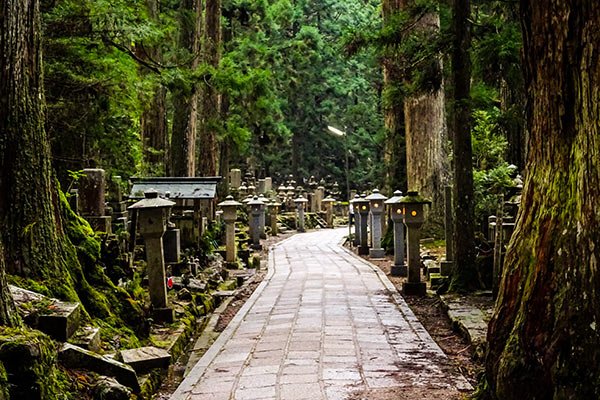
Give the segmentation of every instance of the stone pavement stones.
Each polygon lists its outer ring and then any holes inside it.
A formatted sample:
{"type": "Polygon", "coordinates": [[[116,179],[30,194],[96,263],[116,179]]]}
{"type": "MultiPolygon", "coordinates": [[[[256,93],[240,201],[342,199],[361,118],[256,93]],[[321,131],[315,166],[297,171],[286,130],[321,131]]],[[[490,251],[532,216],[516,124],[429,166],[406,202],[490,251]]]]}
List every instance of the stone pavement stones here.
{"type": "Polygon", "coordinates": [[[372,265],[355,256],[339,245],[346,229],[313,232],[294,236],[271,249],[269,257],[269,274],[226,329],[192,370],[170,399],[176,400],[211,399],[230,400],[234,399],[327,400],[348,398],[353,392],[367,389],[416,386],[460,390],[471,389],[465,378],[448,372],[446,357],[419,322],[384,274],[372,265]]]}

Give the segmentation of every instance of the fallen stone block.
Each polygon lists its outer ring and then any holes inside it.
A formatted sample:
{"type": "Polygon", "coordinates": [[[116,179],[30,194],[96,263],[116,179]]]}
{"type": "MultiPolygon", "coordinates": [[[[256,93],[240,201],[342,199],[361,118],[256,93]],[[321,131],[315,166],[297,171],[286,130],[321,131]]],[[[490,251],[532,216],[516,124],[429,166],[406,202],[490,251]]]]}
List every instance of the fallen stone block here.
{"type": "Polygon", "coordinates": [[[76,332],[80,324],[80,313],[81,307],[79,303],[70,303],[47,297],[38,293],[10,285],[10,290],[14,300],[26,324],[32,328],[37,329],[47,334],[58,341],[65,342],[76,332]]]}
{"type": "Polygon", "coordinates": [[[69,339],[69,343],[83,348],[91,351],[98,352],[101,346],[100,332],[100,328],[90,327],[82,327],[77,330],[73,336],[69,339]]]}
{"type": "Polygon", "coordinates": [[[170,366],[171,356],[166,350],[151,346],[120,351],[120,358],[125,364],[129,365],[139,374],[147,373],[156,368],[166,369],[170,366]]]}
{"type": "Polygon", "coordinates": [[[136,373],[132,367],[113,359],[102,356],[74,345],[65,342],[59,353],[58,358],[62,365],[68,368],[89,370],[99,374],[115,378],[120,383],[132,389],[134,393],[140,393],[140,388],[136,373]]]}
{"type": "Polygon", "coordinates": [[[129,400],[131,396],[130,392],[126,387],[115,380],[115,379],[107,377],[101,377],[97,382],[93,390],[93,395],[94,400],[129,400]]]}

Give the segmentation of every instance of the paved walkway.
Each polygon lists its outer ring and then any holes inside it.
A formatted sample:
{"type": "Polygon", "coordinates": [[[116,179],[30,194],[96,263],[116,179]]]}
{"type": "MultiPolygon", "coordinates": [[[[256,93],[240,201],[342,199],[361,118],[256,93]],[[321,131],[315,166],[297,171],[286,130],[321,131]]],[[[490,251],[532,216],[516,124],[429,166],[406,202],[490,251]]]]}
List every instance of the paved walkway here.
{"type": "Polygon", "coordinates": [[[296,235],[274,247],[270,253],[268,276],[218,339],[193,369],[173,395],[172,400],[231,400],[247,400],[270,399],[293,400],[345,399],[353,392],[367,389],[414,386],[451,389],[466,389],[469,385],[462,376],[453,376],[444,371],[445,357],[382,272],[344,249],[339,244],[347,230],[335,229],[296,235]]]}

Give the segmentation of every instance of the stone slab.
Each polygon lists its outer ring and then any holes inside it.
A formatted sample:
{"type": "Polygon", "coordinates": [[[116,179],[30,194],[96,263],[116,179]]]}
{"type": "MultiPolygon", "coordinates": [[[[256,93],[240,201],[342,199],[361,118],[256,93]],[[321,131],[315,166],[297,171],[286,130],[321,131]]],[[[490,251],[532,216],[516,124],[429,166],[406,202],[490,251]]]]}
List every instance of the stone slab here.
{"type": "Polygon", "coordinates": [[[64,342],[68,340],[75,332],[79,328],[81,307],[79,303],[70,303],[47,297],[41,294],[14,286],[15,285],[8,285],[16,305],[22,314],[26,324],[47,334],[56,340],[64,342]]]}
{"type": "Polygon", "coordinates": [[[90,351],[68,343],[64,343],[59,353],[58,358],[61,364],[68,368],[77,369],[82,369],[92,371],[102,375],[113,377],[120,383],[132,389],[136,393],[140,393],[140,388],[136,372],[130,366],[110,358],[102,356],[90,351]]]}
{"type": "Polygon", "coordinates": [[[92,351],[97,352],[100,350],[101,346],[100,329],[95,327],[80,327],[75,333],[69,340],[69,343],[83,348],[92,351]]]}
{"type": "Polygon", "coordinates": [[[138,374],[142,374],[158,368],[162,369],[166,369],[170,366],[171,356],[166,350],[152,346],[143,347],[134,349],[122,350],[120,353],[120,357],[123,362],[133,368],[138,374]]]}

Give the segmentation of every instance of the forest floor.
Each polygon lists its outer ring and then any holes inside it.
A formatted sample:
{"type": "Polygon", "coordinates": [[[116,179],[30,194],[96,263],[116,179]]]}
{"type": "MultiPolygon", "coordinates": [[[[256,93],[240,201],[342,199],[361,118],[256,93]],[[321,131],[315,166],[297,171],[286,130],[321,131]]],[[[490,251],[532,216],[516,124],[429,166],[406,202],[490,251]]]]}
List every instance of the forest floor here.
{"type": "MultiPolygon", "coordinates": [[[[404,297],[407,303],[413,312],[434,340],[449,358],[450,362],[449,368],[463,375],[473,387],[477,386],[479,376],[483,369],[483,360],[475,359],[475,350],[469,342],[458,332],[453,329],[452,323],[447,314],[443,309],[441,299],[436,295],[430,293],[427,297],[404,297]]],[[[442,389],[407,388],[395,387],[397,388],[379,389],[355,393],[349,400],[400,400],[405,399],[434,400],[460,400],[470,393],[466,392],[458,394],[454,392],[450,393],[442,389]]],[[[266,270],[260,270],[254,277],[253,281],[240,289],[224,311],[220,315],[215,331],[220,332],[226,328],[229,323],[258,286],[266,274],[266,270]]],[[[168,399],[170,395],[177,387],[183,378],[183,374],[187,361],[187,357],[182,357],[174,367],[173,372],[163,385],[156,398],[160,400],[168,399]]],[[[362,257],[381,269],[399,291],[406,278],[392,277],[390,272],[393,261],[390,256],[379,260],[372,260],[367,256],[362,257]]],[[[271,237],[263,242],[263,249],[261,253],[261,260],[267,260],[269,247],[293,235],[286,234],[275,237],[271,237]]]]}

